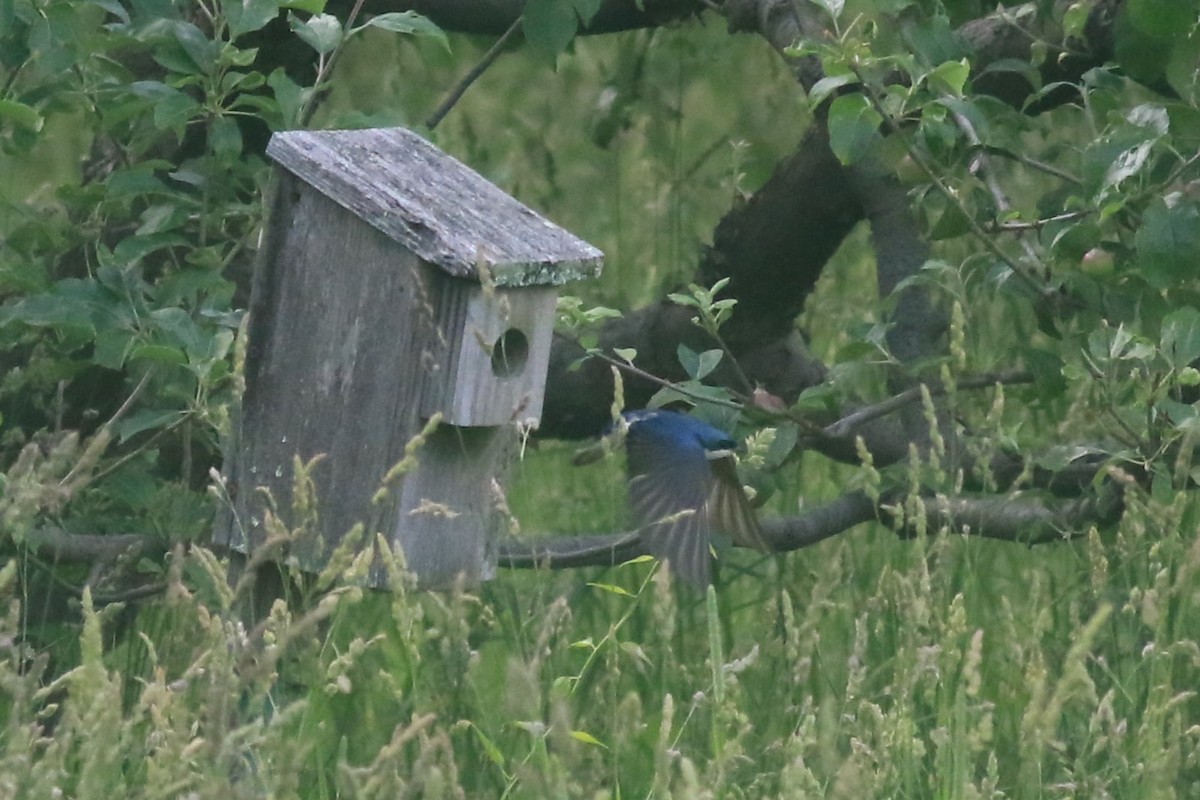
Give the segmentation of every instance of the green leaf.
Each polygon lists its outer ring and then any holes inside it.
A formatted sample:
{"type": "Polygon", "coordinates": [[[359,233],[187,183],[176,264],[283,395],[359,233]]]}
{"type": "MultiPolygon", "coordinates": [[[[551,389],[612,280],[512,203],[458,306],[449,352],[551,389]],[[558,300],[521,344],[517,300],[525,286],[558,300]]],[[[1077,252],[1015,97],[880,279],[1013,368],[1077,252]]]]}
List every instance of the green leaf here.
{"type": "Polygon", "coordinates": [[[332,52],[342,41],[343,35],[341,23],[334,15],[322,13],[314,15],[304,22],[294,15],[289,15],[289,24],[293,32],[319,54],[326,55],[332,52]]]}
{"type": "Polygon", "coordinates": [[[1022,77],[1036,90],[1040,90],[1042,86],[1042,75],[1028,60],[1016,59],[999,59],[988,64],[979,72],[979,76],[998,73],[1016,74],[1022,77]]]}
{"type": "Polygon", "coordinates": [[[634,595],[627,590],[620,586],[612,584],[595,582],[589,582],[587,585],[597,588],[603,591],[622,596],[633,597],[634,595]]]}
{"type": "Polygon", "coordinates": [[[93,362],[100,366],[110,369],[117,370],[124,366],[125,360],[132,346],[134,336],[131,331],[116,329],[108,329],[97,334],[95,341],[92,358],[93,362]]]}
{"type": "Polygon", "coordinates": [[[603,4],[603,0],[570,0],[583,25],[589,24],[603,4]]]}
{"type": "Polygon", "coordinates": [[[685,371],[692,380],[699,381],[712,372],[722,359],[723,351],[715,349],[697,353],[682,343],[677,346],[677,356],[685,371]]]}
{"type": "Polygon", "coordinates": [[[171,95],[158,99],[155,103],[153,114],[154,123],[159,130],[181,130],[186,124],[199,115],[202,109],[199,103],[183,92],[175,91],[171,95]]]}
{"type": "Polygon", "coordinates": [[[607,749],[607,746],[590,734],[581,730],[570,730],[570,736],[578,741],[588,744],[601,747],[607,749]]]}
{"type": "Polygon", "coordinates": [[[902,27],[903,34],[913,52],[923,63],[931,66],[959,59],[968,55],[965,45],[952,26],[948,17],[943,14],[937,14],[918,24],[909,24],[902,27]]]}
{"type": "MultiPolygon", "coordinates": [[[[104,493],[126,507],[142,513],[149,507],[160,487],[159,480],[145,470],[144,465],[132,464],[119,469],[103,482],[104,493]]],[[[155,568],[161,571],[161,563],[155,568]]]]}
{"type": "Polygon", "coordinates": [[[234,38],[250,32],[259,30],[279,15],[280,7],[278,0],[222,0],[222,7],[229,24],[230,35],[234,38]]]}
{"type": "Polygon", "coordinates": [[[724,354],[720,349],[712,349],[699,354],[699,363],[694,378],[700,380],[710,374],[720,362],[724,354]]]}
{"type": "Polygon", "coordinates": [[[199,354],[206,352],[205,342],[207,336],[185,310],[175,307],[158,308],[149,315],[159,331],[165,335],[168,344],[181,346],[186,352],[199,354]]]}
{"type": "Polygon", "coordinates": [[[281,120],[281,129],[285,130],[294,128],[298,124],[300,117],[300,113],[307,98],[307,92],[290,78],[281,67],[276,69],[267,77],[267,84],[272,90],[277,103],[281,120]]]}
{"type": "Polygon", "coordinates": [[[181,348],[156,344],[135,346],[128,355],[128,361],[147,361],[175,365],[186,365],[188,360],[181,348]]]}
{"type": "Polygon", "coordinates": [[[470,727],[475,734],[484,750],[485,753],[491,762],[502,770],[505,768],[505,761],[503,753],[499,747],[488,737],[484,733],[479,727],[472,722],[468,720],[466,724],[470,727]]]}
{"type": "Polygon", "coordinates": [[[241,132],[235,120],[229,116],[218,116],[210,123],[208,144],[214,154],[219,157],[226,158],[234,158],[240,155],[242,151],[242,139],[241,132]]]}
{"type": "Polygon", "coordinates": [[[771,440],[765,455],[765,462],[768,470],[778,469],[792,454],[799,440],[799,426],[793,423],[788,423],[777,427],[775,435],[771,440]]]}
{"type": "Polygon", "coordinates": [[[966,82],[970,74],[970,66],[966,58],[956,61],[947,61],[940,64],[924,77],[934,91],[950,94],[955,97],[961,96],[966,82]]]}
{"type": "Polygon", "coordinates": [[[1130,23],[1139,31],[1151,37],[1166,39],[1173,38],[1186,38],[1188,32],[1197,23],[1197,10],[1195,5],[1187,0],[1127,0],[1126,11],[1130,23]]]}
{"type": "Polygon", "coordinates": [[[817,81],[808,92],[808,100],[810,107],[814,108],[818,106],[832,93],[840,88],[857,82],[857,78],[850,72],[837,75],[824,77],[817,81]]]}
{"type": "Polygon", "coordinates": [[[1194,109],[1200,97],[1200,77],[1196,66],[1200,64],[1200,36],[1194,35],[1176,41],[1171,49],[1170,57],[1165,68],[1165,76],[1172,89],[1194,109]]]}
{"type": "Polygon", "coordinates": [[[1035,384],[1042,392],[1043,396],[1052,397],[1061,395],[1067,389],[1067,382],[1063,372],[1063,361],[1059,356],[1052,352],[1042,349],[1034,348],[1026,351],[1024,355],[1025,364],[1034,377],[1035,384]]]}
{"type": "Polygon", "coordinates": [[[881,115],[872,107],[864,96],[857,94],[839,96],[833,100],[829,109],[828,125],[832,149],[839,160],[845,165],[853,165],[868,155],[880,136],[879,129],[883,120],[881,115]]]}
{"type": "Polygon", "coordinates": [[[142,409],[131,414],[117,423],[116,430],[119,438],[122,442],[139,433],[146,431],[165,427],[179,420],[184,412],[177,410],[162,410],[142,409]]]}
{"type": "Polygon", "coordinates": [[[106,199],[112,200],[156,193],[167,193],[167,188],[164,184],[154,173],[155,164],[144,163],[129,168],[116,170],[104,182],[106,199]]]}
{"type": "Polygon", "coordinates": [[[1087,20],[1092,10],[1092,4],[1088,2],[1075,2],[1070,5],[1063,14],[1062,23],[1063,35],[1068,39],[1084,37],[1087,20]]]}
{"type": "Polygon", "coordinates": [[[1132,109],[1126,116],[1126,120],[1136,127],[1149,129],[1159,136],[1167,135],[1169,128],[1169,116],[1163,106],[1155,104],[1142,104],[1132,109]]]}
{"type": "Polygon", "coordinates": [[[1200,211],[1195,204],[1181,201],[1171,206],[1161,199],[1148,208],[1135,238],[1138,260],[1143,277],[1156,288],[1166,288],[1179,282],[1194,280],[1197,269],[1197,259],[1200,252],[1200,211]]]}
{"type": "Polygon", "coordinates": [[[665,387],[656,392],[647,403],[647,407],[660,408],[666,405],[680,402],[695,406],[704,403],[708,400],[714,401],[718,404],[727,404],[733,401],[729,390],[723,387],[705,385],[694,381],[689,381],[681,384],[679,388],[671,386],[665,387]]]}
{"type": "Polygon", "coordinates": [[[830,383],[820,383],[806,389],[801,393],[793,405],[793,409],[799,411],[823,412],[836,410],[842,398],[838,389],[830,383]]]}
{"type": "Polygon", "coordinates": [[[844,9],[845,0],[809,0],[815,5],[825,10],[834,21],[839,19],[844,9]]]}
{"type": "Polygon", "coordinates": [[[318,14],[324,11],[326,6],[326,0],[286,0],[279,4],[281,8],[290,9],[304,12],[310,14],[318,14]]]}
{"type": "Polygon", "coordinates": [[[954,238],[964,235],[970,231],[970,220],[961,207],[954,203],[947,203],[944,211],[932,228],[929,235],[931,239],[940,241],[954,238]]]}
{"type": "Polygon", "coordinates": [[[95,282],[79,279],[64,279],[53,286],[50,292],[28,296],[9,307],[0,316],[0,325],[13,321],[18,321],[30,326],[56,328],[61,327],[92,328],[98,307],[105,303],[95,282]]]}
{"type": "Polygon", "coordinates": [[[1124,181],[1142,171],[1147,163],[1154,141],[1149,138],[1118,154],[1107,171],[1101,188],[1105,190],[1118,187],[1124,181]]]}
{"type": "Polygon", "coordinates": [[[221,45],[190,22],[176,22],[172,29],[175,41],[180,45],[189,58],[194,69],[187,71],[205,75],[212,72],[221,45]]]}
{"type": "Polygon", "coordinates": [[[1076,445],[1056,445],[1035,456],[1033,460],[1036,465],[1052,472],[1059,472],[1080,459],[1086,459],[1090,461],[1098,461],[1110,454],[1102,449],[1092,447],[1076,445]]]}
{"type": "Polygon", "coordinates": [[[121,240],[114,249],[113,256],[119,262],[127,264],[135,263],[149,254],[170,247],[189,245],[188,239],[174,232],[165,232],[145,235],[133,235],[121,240]]]}
{"type": "Polygon", "coordinates": [[[0,121],[7,120],[15,126],[35,133],[41,130],[44,124],[44,118],[35,108],[13,100],[0,99],[0,121]]]}
{"type": "Polygon", "coordinates": [[[578,27],[579,17],[570,0],[528,0],[523,13],[523,29],[525,37],[532,47],[544,54],[556,56],[564,51],[574,36],[578,27]]]}
{"type": "Polygon", "coordinates": [[[1200,357],[1200,311],[1192,307],[1183,307],[1172,312],[1163,320],[1161,342],[1163,352],[1177,369],[1185,368],[1200,357]]]}
{"type": "Polygon", "coordinates": [[[379,14],[368,20],[363,26],[353,29],[350,36],[369,27],[373,27],[388,31],[433,39],[441,45],[448,53],[451,49],[447,38],[443,30],[427,18],[412,11],[379,14]]]}

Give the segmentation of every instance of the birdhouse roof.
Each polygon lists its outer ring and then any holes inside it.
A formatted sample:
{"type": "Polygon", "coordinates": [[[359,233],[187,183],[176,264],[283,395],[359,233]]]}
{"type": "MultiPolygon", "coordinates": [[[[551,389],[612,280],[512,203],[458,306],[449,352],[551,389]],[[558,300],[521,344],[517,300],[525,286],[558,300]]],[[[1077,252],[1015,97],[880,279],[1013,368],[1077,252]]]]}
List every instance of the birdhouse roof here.
{"type": "Polygon", "coordinates": [[[571,280],[597,276],[602,266],[602,252],[533,211],[465,165],[412,132],[401,128],[336,131],[291,131],[274,134],[266,151],[270,157],[291,173],[420,257],[457,277],[485,280],[484,271],[497,286],[559,285],[571,280]]]}

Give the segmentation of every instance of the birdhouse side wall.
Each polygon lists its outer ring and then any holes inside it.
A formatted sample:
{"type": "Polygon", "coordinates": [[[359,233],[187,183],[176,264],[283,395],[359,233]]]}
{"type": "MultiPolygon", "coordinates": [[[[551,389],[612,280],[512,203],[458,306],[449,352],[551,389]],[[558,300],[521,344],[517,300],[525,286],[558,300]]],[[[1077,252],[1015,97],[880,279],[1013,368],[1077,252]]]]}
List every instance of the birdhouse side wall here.
{"type": "Polygon", "coordinates": [[[291,527],[309,520],[309,530],[291,546],[291,554],[303,569],[320,570],[327,556],[356,522],[366,522],[368,534],[389,530],[395,519],[395,496],[373,503],[382,478],[403,456],[405,444],[420,430],[419,399],[437,359],[429,355],[439,337],[428,298],[431,269],[372,227],[282,171],[252,301],[236,469],[240,489],[229,544],[247,552],[263,543],[263,512],[273,503],[291,527]],[[316,493],[315,509],[295,508],[293,461],[319,460],[311,470],[316,493]]]}

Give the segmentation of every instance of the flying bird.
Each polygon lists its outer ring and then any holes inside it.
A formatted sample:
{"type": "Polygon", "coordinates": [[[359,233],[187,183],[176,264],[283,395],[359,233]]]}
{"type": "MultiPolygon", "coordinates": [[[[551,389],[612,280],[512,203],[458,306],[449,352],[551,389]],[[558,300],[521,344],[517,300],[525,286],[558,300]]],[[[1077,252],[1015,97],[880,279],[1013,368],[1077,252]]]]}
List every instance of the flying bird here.
{"type": "Polygon", "coordinates": [[[668,563],[672,572],[699,589],[711,584],[710,536],[715,532],[727,534],[735,543],[770,553],[737,475],[733,453],[736,443],[727,433],[685,414],[666,410],[638,410],[623,413],[630,504],[648,551],[668,563]]]}

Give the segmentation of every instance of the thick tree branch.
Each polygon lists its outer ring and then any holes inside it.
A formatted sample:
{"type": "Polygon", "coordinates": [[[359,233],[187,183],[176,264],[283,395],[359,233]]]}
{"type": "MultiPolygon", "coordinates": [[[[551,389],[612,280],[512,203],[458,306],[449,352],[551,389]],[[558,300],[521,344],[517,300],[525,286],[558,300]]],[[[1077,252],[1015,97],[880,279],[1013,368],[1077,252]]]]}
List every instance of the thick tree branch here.
{"type": "Polygon", "coordinates": [[[141,534],[78,534],[52,527],[43,527],[30,532],[25,541],[39,557],[49,562],[82,562],[89,563],[111,561],[124,556],[138,555],[155,550],[165,550],[154,537],[141,534]]]}
{"type": "MultiPolygon", "coordinates": [[[[830,256],[859,221],[871,218],[882,294],[887,292],[922,264],[927,248],[915,231],[902,189],[888,177],[842,166],[832,154],[823,122],[819,116],[797,150],[745,204],[730,211],[715,229],[713,245],[704,251],[697,269],[697,280],[708,285],[722,277],[732,278],[726,294],[739,302],[725,333],[729,344],[749,378],[789,403],[802,391],[823,379],[826,368],[809,354],[793,323],[830,256]]],[[[607,367],[596,364],[568,372],[583,351],[559,339],[552,357],[542,434],[570,439],[593,435],[607,423],[611,386],[607,367]]],[[[665,303],[640,310],[605,325],[600,335],[603,347],[636,347],[641,368],[668,379],[682,378],[674,350],[678,341],[694,343],[703,335],[691,328],[687,312],[665,303]]],[[[785,0],[730,0],[723,5],[732,30],[754,31],[781,52],[799,38],[823,35],[816,5],[785,0]]],[[[946,322],[922,294],[913,292],[901,296],[889,341],[900,362],[932,353],[946,322]]],[[[1029,55],[1032,35],[1053,42],[1053,31],[1020,29],[1011,15],[987,17],[963,27],[963,40],[974,49],[975,69],[1013,53],[1016,41],[1022,40],[1029,55]]],[[[1094,66],[1111,51],[1112,12],[1120,2],[1109,0],[1096,4],[1087,27],[1088,41],[1074,44],[1072,53],[1088,53],[1094,66]]],[[[884,461],[903,456],[908,442],[895,425],[875,422],[861,431],[870,449],[884,461]]],[[[644,402],[655,390],[634,382],[626,388],[628,405],[644,402]]],[[[1018,106],[1034,89],[1026,82],[1023,96],[1004,85],[1003,99],[1018,106]]],[[[801,83],[815,81],[812,62],[796,63],[801,83]]],[[[718,383],[736,387],[734,376],[719,371],[711,377],[718,383]]],[[[1081,74],[1085,63],[1076,61],[1073,68],[1081,74]]],[[[838,458],[847,454],[835,444],[838,458]]]]}
{"type": "MultiPolygon", "coordinates": [[[[1115,523],[1124,508],[1118,488],[1110,484],[1097,494],[1065,501],[1020,491],[1003,496],[924,497],[921,504],[923,529],[931,532],[956,531],[968,535],[1027,544],[1045,543],[1073,537],[1093,526],[1115,523]]],[[[901,537],[915,535],[914,504],[906,504],[907,520],[897,513],[895,498],[884,498],[878,503],[859,490],[796,516],[761,520],[762,533],[775,552],[781,553],[806,548],[876,518],[894,528],[901,537]]],[[[534,539],[503,539],[499,544],[499,565],[513,568],[611,566],[648,554],[636,530],[609,535],[575,536],[547,536],[534,539]]]]}
{"type": "MultiPolygon", "coordinates": [[[[1115,485],[1108,485],[1096,494],[1070,500],[1060,500],[1019,492],[1001,496],[973,497],[938,497],[924,498],[924,526],[930,531],[948,528],[972,535],[1033,545],[1072,538],[1091,526],[1113,523],[1119,518],[1124,508],[1121,494],[1115,485]]],[[[898,518],[890,514],[891,510],[885,507],[886,521],[904,535],[915,535],[916,527],[910,522],[900,523],[898,518]]]]}

